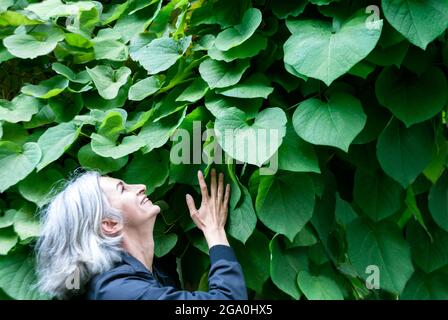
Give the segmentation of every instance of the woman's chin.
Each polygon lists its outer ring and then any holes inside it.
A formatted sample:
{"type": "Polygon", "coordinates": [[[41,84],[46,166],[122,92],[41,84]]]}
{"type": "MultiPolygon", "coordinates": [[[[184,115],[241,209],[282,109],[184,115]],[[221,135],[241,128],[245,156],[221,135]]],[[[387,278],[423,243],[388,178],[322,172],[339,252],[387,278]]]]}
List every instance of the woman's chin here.
{"type": "Polygon", "coordinates": [[[160,213],[161,209],[158,205],[154,205],[153,207],[153,211],[154,210],[156,214],[160,213]]]}

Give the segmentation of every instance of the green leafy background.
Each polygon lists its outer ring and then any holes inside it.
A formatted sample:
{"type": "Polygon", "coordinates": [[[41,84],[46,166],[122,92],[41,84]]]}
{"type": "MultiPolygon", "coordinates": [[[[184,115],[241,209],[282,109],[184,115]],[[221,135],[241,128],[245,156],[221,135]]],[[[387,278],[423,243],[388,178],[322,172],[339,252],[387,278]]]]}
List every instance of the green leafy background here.
{"type": "Polygon", "coordinates": [[[208,249],[202,235],[190,219],[184,199],[187,192],[199,199],[196,170],[204,170],[207,176],[212,165],[225,174],[232,191],[227,231],[232,245],[243,268],[250,299],[448,299],[448,153],[447,130],[448,2],[437,0],[354,0],[266,0],[82,1],[64,2],[60,0],[29,1],[0,0],[0,299],[46,299],[30,286],[35,280],[32,247],[40,231],[36,211],[46,203],[47,196],[76,167],[95,168],[131,183],[146,183],[149,196],[163,207],[155,228],[156,257],[175,256],[184,289],[207,290],[208,249]],[[253,128],[277,128],[281,134],[273,144],[279,160],[276,175],[260,175],[261,166],[272,154],[263,159],[253,159],[227,147],[237,136],[219,135],[202,143],[203,151],[213,159],[216,143],[242,163],[213,165],[190,159],[192,164],[177,164],[170,161],[170,152],[177,144],[169,138],[180,128],[195,132],[194,121],[201,121],[202,128],[239,129],[242,137],[253,128]],[[368,266],[376,265],[380,272],[380,289],[367,289],[368,266]]]}

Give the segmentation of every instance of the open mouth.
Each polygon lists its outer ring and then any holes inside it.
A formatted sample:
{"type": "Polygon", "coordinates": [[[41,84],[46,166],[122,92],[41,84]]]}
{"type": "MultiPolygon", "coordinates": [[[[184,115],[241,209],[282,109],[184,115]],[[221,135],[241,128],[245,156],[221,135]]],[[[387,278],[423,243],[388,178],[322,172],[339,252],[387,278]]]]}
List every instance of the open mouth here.
{"type": "Polygon", "coordinates": [[[141,201],[141,205],[145,204],[146,203],[151,201],[148,199],[150,198],[146,197],[142,199],[144,200],[141,201]]]}

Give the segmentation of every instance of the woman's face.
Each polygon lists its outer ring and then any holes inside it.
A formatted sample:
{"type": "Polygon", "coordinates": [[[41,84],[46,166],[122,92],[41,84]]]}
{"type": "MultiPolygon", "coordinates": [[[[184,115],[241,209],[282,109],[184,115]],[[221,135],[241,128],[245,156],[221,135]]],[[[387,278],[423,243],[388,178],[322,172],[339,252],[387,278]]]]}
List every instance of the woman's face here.
{"type": "Polygon", "coordinates": [[[127,184],[122,180],[103,175],[100,179],[100,185],[107,197],[112,207],[113,207],[121,211],[126,225],[131,227],[140,225],[144,222],[151,218],[155,218],[160,211],[160,207],[154,204],[145,196],[146,188],[145,184],[127,184]]]}

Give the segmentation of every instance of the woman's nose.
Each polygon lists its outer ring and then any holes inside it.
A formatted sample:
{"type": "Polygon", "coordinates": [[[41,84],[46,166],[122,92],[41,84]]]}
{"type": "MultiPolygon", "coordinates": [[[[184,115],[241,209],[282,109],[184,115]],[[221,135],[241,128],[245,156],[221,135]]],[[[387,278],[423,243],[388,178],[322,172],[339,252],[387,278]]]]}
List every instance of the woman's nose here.
{"type": "Polygon", "coordinates": [[[146,186],[147,185],[141,184],[139,184],[138,187],[138,194],[143,193],[141,192],[145,193],[147,189],[146,186]]]}

